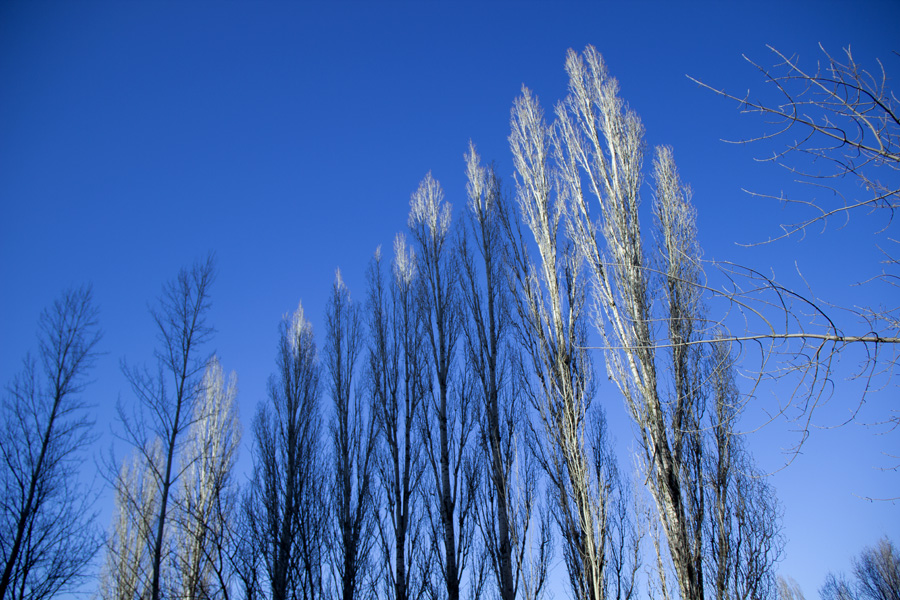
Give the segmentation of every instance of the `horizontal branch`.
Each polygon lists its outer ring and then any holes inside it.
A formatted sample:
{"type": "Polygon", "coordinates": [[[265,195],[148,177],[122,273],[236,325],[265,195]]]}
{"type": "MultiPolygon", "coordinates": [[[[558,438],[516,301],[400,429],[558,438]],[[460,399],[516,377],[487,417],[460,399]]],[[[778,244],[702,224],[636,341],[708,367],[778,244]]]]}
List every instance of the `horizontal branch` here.
{"type": "Polygon", "coordinates": [[[771,334],[757,334],[742,336],[729,336],[707,339],[686,341],[678,344],[663,343],[650,346],[637,346],[633,347],[615,346],[584,346],[580,348],[592,350],[621,350],[667,348],[676,346],[687,346],[725,341],[739,342],[746,341],[799,339],[807,339],[838,343],[900,344],[900,337],[872,335],[866,336],[848,336],[832,334],[798,333],[771,334]]]}

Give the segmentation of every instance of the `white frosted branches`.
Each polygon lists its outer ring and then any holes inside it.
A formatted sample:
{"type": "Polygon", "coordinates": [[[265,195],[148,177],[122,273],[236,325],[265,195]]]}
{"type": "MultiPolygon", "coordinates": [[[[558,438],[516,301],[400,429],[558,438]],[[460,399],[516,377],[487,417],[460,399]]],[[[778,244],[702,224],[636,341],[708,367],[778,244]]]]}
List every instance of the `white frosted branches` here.
{"type": "MultiPolygon", "coordinates": [[[[597,329],[605,339],[607,370],[621,391],[637,428],[649,491],[655,501],[681,597],[694,599],[703,597],[703,531],[706,518],[703,417],[709,380],[700,333],[707,329],[702,302],[703,277],[690,191],[680,183],[671,148],[657,148],[654,162],[656,249],[644,243],[639,213],[644,151],[643,125],[618,95],[618,86],[594,48],[589,47],[580,55],[570,51],[565,65],[569,78],[569,96],[555,108],[557,119],[552,130],[555,176],[559,184],[558,194],[567,206],[567,229],[592,277],[597,329]]],[[[762,506],[755,518],[764,518],[771,505],[762,506]]],[[[664,592],[666,578],[661,565],[659,577],[664,592]]]]}
{"type": "Polygon", "coordinates": [[[486,219],[486,215],[490,212],[496,200],[495,195],[490,192],[487,170],[481,164],[481,157],[477,154],[474,144],[470,141],[468,150],[465,155],[467,181],[466,188],[469,201],[469,208],[474,214],[476,221],[480,223],[486,219]]]}
{"type": "MultiPolygon", "coordinates": [[[[416,258],[415,251],[407,246],[405,237],[402,233],[398,233],[395,237],[394,244],[394,252],[393,269],[394,275],[398,282],[402,282],[407,286],[411,285],[416,275],[416,258]]],[[[376,259],[380,256],[380,252],[376,255],[376,259]]]]}
{"type": "Polygon", "coordinates": [[[177,559],[182,598],[190,599],[209,597],[227,584],[222,575],[225,561],[224,552],[235,502],[231,476],[240,440],[240,425],[238,419],[236,401],[237,392],[236,377],[233,372],[226,383],[223,370],[217,358],[213,357],[208,363],[202,380],[182,461],[184,465],[181,492],[176,504],[180,510],[177,559]]]}
{"type": "MultiPolygon", "coordinates": [[[[588,429],[588,410],[593,394],[593,365],[587,350],[584,305],[585,296],[580,258],[560,234],[559,225],[565,208],[564,199],[555,194],[554,177],[550,160],[550,136],[539,105],[528,89],[524,88],[512,109],[510,144],[517,173],[517,200],[521,213],[538,249],[539,261],[532,261],[525,240],[515,239],[513,250],[517,286],[517,307],[521,321],[520,341],[531,360],[536,380],[529,385],[528,395],[539,416],[547,443],[540,445],[538,456],[552,484],[554,512],[563,542],[563,552],[575,598],[597,600],[605,598],[607,526],[607,487],[602,480],[602,467],[592,460],[588,429]]],[[[515,236],[515,227],[507,226],[506,230],[515,236]]]]}
{"type": "Polygon", "coordinates": [[[107,545],[106,557],[100,580],[100,597],[104,600],[131,600],[144,597],[150,591],[152,564],[151,557],[155,518],[158,509],[159,489],[156,478],[152,474],[152,469],[158,469],[162,461],[162,446],[157,440],[147,452],[145,456],[137,455],[122,464],[116,480],[114,502],[114,515],[107,545]],[[148,465],[147,456],[151,459],[148,465]]]}
{"type": "Polygon", "coordinates": [[[417,189],[412,195],[410,201],[409,228],[416,229],[422,226],[426,227],[432,236],[436,238],[443,238],[449,230],[451,219],[451,205],[445,201],[443,191],[438,181],[435,180],[429,171],[417,189]]]}
{"type": "Polygon", "coordinates": [[[311,325],[305,317],[302,303],[299,303],[297,308],[292,314],[290,318],[289,342],[296,361],[302,349],[301,345],[305,339],[312,335],[312,330],[311,325]]]}

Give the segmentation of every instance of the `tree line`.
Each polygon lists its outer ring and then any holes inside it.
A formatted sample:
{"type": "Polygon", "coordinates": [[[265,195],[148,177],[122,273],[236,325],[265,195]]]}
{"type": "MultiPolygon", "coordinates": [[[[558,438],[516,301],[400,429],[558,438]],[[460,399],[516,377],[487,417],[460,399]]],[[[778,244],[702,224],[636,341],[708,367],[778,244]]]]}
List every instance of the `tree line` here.
{"type": "Polygon", "coordinates": [[[206,350],[214,332],[208,317],[216,268],[212,256],[183,270],[165,286],[152,313],[159,340],[152,366],[123,365],[134,399],[118,406],[119,436],[131,449],[125,458],[109,455],[105,468],[116,506],[107,534],[98,533],[89,495],[78,484],[79,458],[94,438],[81,396],[101,338],[90,288],[68,291],[40,317],[38,359],[28,358],[4,399],[4,434],[0,440],[3,483],[0,600],[51,598],[84,582],[92,558],[102,556],[97,594],[104,600],[382,598],[548,598],[552,560],[563,559],[568,592],[577,599],[682,598],[775,598],[785,594],[773,570],[783,551],[777,499],[736,430],[745,400],[736,383],[732,337],[709,312],[690,189],[680,179],[671,147],[656,148],[647,174],[643,124],[623,100],[600,55],[590,46],[566,59],[570,91],[547,122],[537,97],[524,86],[512,109],[510,142],[515,172],[511,193],[471,143],[465,154],[466,202],[453,214],[439,182],[428,173],[411,197],[407,232],[396,235],[390,257],[379,248],[369,261],[365,293],[354,301],[338,270],[327,305],[321,348],[302,305],[282,320],[268,393],[250,423],[252,474],[240,487],[234,465],[243,430],[237,416],[235,379],[206,350]],[[603,404],[623,401],[636,433],[635,474],[622,470],[606,428],[603,404]],[[600,385],[595,362],[601,355],[614,388],[600,385]],[[651,219],[641,218],[642,189],[650,186],[651,219]],[[602,354],[590,346],[592,332],[603,340],[602,354]]]}

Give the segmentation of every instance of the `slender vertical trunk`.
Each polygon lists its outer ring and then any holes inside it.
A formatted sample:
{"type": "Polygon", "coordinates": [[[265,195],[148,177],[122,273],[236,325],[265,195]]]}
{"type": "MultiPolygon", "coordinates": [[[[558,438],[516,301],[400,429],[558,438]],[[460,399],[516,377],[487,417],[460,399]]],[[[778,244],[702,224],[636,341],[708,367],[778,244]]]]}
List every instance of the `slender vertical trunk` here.
{"type": "MultiPolygon", "coordinates": [[[[492,482],[497,498],[498,558],[500,595],[502,600],[513,600],[515,596],[515,586],[512,570],[512,546],[510,537],[508,483],[506,479],[502,456],[499,422],[498,392],[496,386],[496,369],[495,360],[491,360],[489,371],[490,384],[488,394],[488,417],[489,439],[491,454],[491,474],[492,482]]],[[[490,314],[491,322],[494,314],[490,314]]],[[[488,302],[492,304],[492,297],[488,302]]]]}
{"type": "Polygon", "coordinates": [[[294,501],[296,493],[296,486],[295,475],[297,468],[296,452],[297,448],[295,415],[295,411],[289,411],[291,420],[288,424],[287,457],[285,491],[283,500],[284,506],[280,517],[280,529],[274,554],[275,560],[273,582],[272,581],[273,600],[288,600],[288,572],[291,561],[293,522],[297,517],[294,501]]]}
{"type": "Polygon", "coordinates": [[[440,394],[439,417],[441,486],[441,513],[444,535],[446,579],[449,600],[459,600],[459,576],[456,558],[457,547],[454,526],[454,499],[452,493],[450,474],[450,453],[448,429],[447,404],[447,389],[446,374],[439,378],[440,394]]]}
{"type": "Polygon", "coordinates": [[[396,571],[395,588],[395,600],[407,600],[408,596],[407,574],[405,561],[406,525],[406,517],[402,510],[398,516],[398,526],[395,537],[396,551],[396,556],[395,567],[396,571]]]}
{"type": "Polygon", "coordinates": [[[491,453],[491,468],[492,482],[497,495],[497,521],[499,541],[498,547],[499,561],[499,578],[501,600],[515,600],[515,585],[512,569],[512,547],[509,523],[509,502],[508,483],[505,472],[501,447],[499,393],[497,382],[498,325],[495,313],[495,287],[491,249],[485,248],[485,264],[487,297],[488,335],[487,358],[488,365],[487,374],[488,378],[487,393],[488,436],[491,453]]]}
{"type": "Polygon", "coordinates": [[[409,574],[406,568],[406,543],[408,535],[411,488],[410,470],[411,466],[412,422],[413,395],[415,394],[413,376],[412,352],[411,329],[415,326],[410,321],[410,307],[406,304],[409,299],[406,295],[403,299],[403,326],[402,331],[404,347],[404,397],[405,407],[404,422],[403,463],[399,502],[398,525],[396,535],[396,553],[397,557],[396,566],[396,600],[407,600],[409,596],[409,574]]]}
{"type": "Polygon", "coordinates": [[[160,509],[158,514],[157,529],[153,548],[152,565],[151,600],[160,600],[160,590],[164,532],[169,495],[172,484],[172,467],[175,457],[176,442],[180,432],[181,414],[186,400],[185,395],[185,390],[189,360],[188,352],[191,346],[191,337],[188,335],[183,356],[182,367],[179,376],[179,382],[176,399],[176,405],[172,428],[167,444],[166,464],[164,476],[161,487],[160,509]]]}
{"type": "Polygon", "coordinates": [[[157,518],[157,524],[152,559],[151,600],[160,600],[160,587],[162,556],[165,521],[169,491],[171,487],[171,468],[174,460],[175,440],[178,433],[177,421],[180,410],[176,410],[176,425],[168,442],[165,471],[161,493],[160,508],[157,518]]]}
{"type": "Polygon", "coordinates": [[[353,528],[351,511],[352,493],[351,471],[350,467],[352,459],[348,432],[349,426],[349,416],[347,407],[343,404],[347,399],[341,398],[342,405],[339,411],[339,424],[340,448],[341,456],[338,463],[342,465],[341,485],[340,534],[343,540],[343,553],[342,600],[353,600],[355,595],[357,542],[356,533],[353,528]]]}

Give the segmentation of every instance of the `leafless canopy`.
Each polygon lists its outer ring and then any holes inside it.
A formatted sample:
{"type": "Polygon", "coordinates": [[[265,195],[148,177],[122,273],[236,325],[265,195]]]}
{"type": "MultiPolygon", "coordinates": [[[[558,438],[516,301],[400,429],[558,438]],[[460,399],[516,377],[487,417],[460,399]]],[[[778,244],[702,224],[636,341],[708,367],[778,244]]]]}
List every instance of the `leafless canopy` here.
{"type": "MultiPolygon", "coordinates": [[[[781,226],[781,234],[771,236],[768,242],[805,234],[836,219],[845,224],[855,212],[863,211],[884,216],[879,234],[889,232],[896,208],[900,205],[900,114],[885,63],[877,61],[874,70],[857,63],[849,47],[836,57],[820,46],[823,57],[813,70],[804,67],[799,58],[769,47],[776,60],[771,68],[744,57],[757,70],[766,86],[763,94],[739,96],[690,77],[702,87],[737,102],[741,114],[755,115],[764,121],[761,133],[732,143],[754,143],[770,154],[761,159],[783,166],[806,192],[796,196],[749,190],[753,197],[775,199],[797,207],[804,216],[781,226]]],[[[880,265],[859,265],[866,278],[854,303],[837,304],[811,290],[788,286],[762,270],[726,262],[717,264],[726,278],[725,285],[713,292],[730,302],[733,309],[744,321],[744,332],[732,327],[731,340],[759,349],[759,378],[793,376],[795,384],[793,398],[806,422],[802,428],[805,433],[812,409],[833,390],[832,377],[838,357],[856,349],[861,366],[855,375],[865,383],[864,393],[890,383],[897,360],[900,337],[900,307],[893,303],[871,305],[871,298],[896,296],[898,261],[893,238],[887,237],[879,248],[883,258],[880,265]]],[[[895,411],[881,424],[893,429],[900,422],[895,411]]],[[[847,244],[858,245],[856,237],[847,244]]]]}
{"type": "Polygon", "coordinates": [[[768,130],[755,137],[739,140],[734,143],[748,143],[769,140],[783,141],[784,145],[764,160],[779,164],[795,175],[800,182],[832,192],[840,203],[833,205],[819,199],[800,199],[778,196],[779,200],[801,204],[810,209],[812,215],[798,222],[782,225],[783,237],[801,233],[811,225],[820,224],[834,216],[850,219],[849,212],[862,208],[884,210],[889,223],[900,203],[900,115],[897,98],[889,87],[886,69],[879,60],[876,70],[866,69],[855,61],[849,47],[843,50],[843,56],[834,57],[820,45],[824,57],[813,71],[807,70],[796,55],[788,56],[768,45],[778,62],[770,68],[744,57],[777,92],[774,98],[761,100],[749,95],[739,97],[689,77],[703,87],[740,103],[740,112],[760,115],[766,122],[768,130]],[[839,180],[853,177],[864,192],[860,197],[847,197],[841,190],[839,180]]]}
{"type": "Polygon", "coordinates": [[[269,378],[269,401],[259,407],[254,422],[254,466],[249,498],[245,505],[252,539],[258,546],[256,554],[262,558],[265,588],[256,591],[269,600],[287,600],[293,598],[316,598],[322,594],[325,527],[325,471],[321,466],[319,387],[320,373],[313,330],[300,305],[292,315],[286,315],[282,321],[276,355],[276,372],[269,378]]]}
{"type": "Polygon", "coordinates": [[[328,542],[332,576],[337,596],[345,600],[372,596],[376,562],[371,555],[375,547],[374,456],[376,442],[374,413],[361,399],[362,391],[353,392],[358,360],[366,346],[360,305],[351,301],[350,294],[338,270],[326,312],[326,339],[323,353],[326,373],[327,388],[330,393],[334,410],[330,429],[333,453],[333,467],[329,497],[330,538],[328,542]]]}
{"type": "Polygon", "coordinates": [[[86,446],[94,440],[82,393],[88,382],[87,377],[96,357],[100,335],[90,287],[65,291],[55,303],[41,313],[38,332],[39,348],[37,359],[27,355],[22,370],[6,389],[0,411],[0,547],[0,600],[44,600],[70,589],[82,580],[89,562],[100,546],[89,491],[79,485],[79,461],[86,446]]]}
{"type": "Polygon", "coordinates": [[[460,289],[460,264],[458,247],[452,234],[451,204],[445,200],[441,184],[428,173],[411,197],[408,223],[416,252],[417,280],[417,308],[421,313],[428,353],[426,387],[428,399],[423,416],[422,436],[434,492],[425,496],[435,499],[431,502],[432,544],[440,571],[441,586],[450,600],[458,600],[465,571],[472,556],[475,527],[475,508],[479,461],[475,460],[473,445],[478,414],[470,383],[464,370],[460,369],[458,344],[462,330],[464,313],[460,289]]]}
{"type": "MultiPolygon", "coordinates": [[[[573,460],[584,436],[585,406],[590,397],[590,361],[583,331],[584,281],[593,293],[594,323],[603,340],[608,374],[621,393],[636,430],[643,475],[658,512],[654,524],[664,535],[656,537],[658,590],[666,597],[702,599],[709,587],[710,568],[705,555],[708,519],[709,447],[706,402],[714,382],[707,357],[713,331],[706,317],[703,274],[690,190],[681,183],[670,147],[657,147],[653,164],[654,227],[643,229],[640,208],[644,174],[644,130],[639,118],[618,95],[619,87],[595,48],[588,46],[582,54],[568,53],[569,96],[557,105],[553,127],[545,126],[537,102],[526,88],[513,110],[511,144],[518,175],[518,199],[525,223],[532,232],[542,261],[536,266],[520,259],[526,251],[515,251],[520,293],[519,310],[527,334],[522,341],[530,356],[542,358],[533,368],[545,389],[536,408],[569,470],[584,460],[573,460]],[[677,592],[667,585],[668,564],[674,572],[677,592]],[[646,236],[647,229],[657,237],[655,248],[646,236]]],[[[600,468],[582,483],[572,477],[572,493],[580,525],[595,522],[595,542],[584,529],[563,528],[563,539],[593,541],[597,550],[579,549],[578,560],[597,571],[584,577],[584,587],[573,577],[575,596],[602,597],[606,566],[607,524],[609,480],[600,468]],[[579,499],[579,489],[592,490],[596,480],[602,490],[579,499]]],[[[771,504],[764,495],[737,491],[743,477],[723,486],[719,500],[730,497],[740,508],[753,525],[739,533],[769,535],[759,524],[772,521],[771,504]]],[[[749,553],[727,548],[721,559],[770,574],[774,559],[764,542],[756,542],[749,553]]],[[[726,439],[733,435],[727,425],[718,432],[726,439]]],[[[722,595],[738,588],[718,586],[722,595]]],[[[567,555],[571,576],[576,563],[567,555]]],[[[551,479],[562,469],[548,468],[551,479]]]]}
{"type": "Polygon", "coordinates": [[[586,287],[588,276],[575,246],[563,235],[562,220],[567,208],[566,195],[556,193],[551,134],[536,97],[526,87],[512,108],[510,144],[517,173],[516,200],[523,221],[538,252],[534,253],[516,223],[506,220],[506,231],[511,240],[508,254],[511,276],[515,281],[518,336],[529,371],[525,393],[536,413],[542,438],[534,450],[550,482],[550,492],[572,590],[575,598],[599,600],[606,597],[609,484],[593,459],[595,411],[589,411],[595,393],[593,360],[587,346],[586,287]]]}
{"type": "Polygon", "coordinates": [[[236,376],[233,372],[227,382],[220,361],[214,356],[208,363],[201,381],[201,394],[193,408],[194,413],[186,446],[181,458],[182,472],[181,488],[175,500],[177,541],[174,564],[178,589],[177,595],[188,600],[208,600],[212,598],[228,598],[232,567],[230,559],[237,494],[233,471],[241,435],[237,412],[237,387],[236,376]]]}
{"type": "MultiPolygon", "coordinates": [[[[129,367],[123,362],[123,371],[137,400],[135,410],[129,411],[120,403],[118,409],[123,431],[119,434],[123,441],[132,446],[144,464],[135,468],[152,479],[156,488],[157,500],[153,507],[156,513],[152,518],[153,533],[146,579],[150,588],[142,591],[154,600],[162,597],[164,582],[163,572],[172,549],[168,541],[174,513],[172,505],[183,470],[179,460],[195,416],[194,407],[201,395],[201,378],[208,362],[201,349],[211,338],[214,331],[207,318],[211,306],[210,291],[215,278],[215,259],[211,256],[181,270],[175,279],[165,284],[161,295],[151,314],[156,326],[159,345],[155,353],[156,362],[155,369],[129,367]]],[[[125,505],[138,506],[143,504],[122,474],[114,458],[108,466],[108,476],[118,495],[130,496],[125,505]]]]}
{"type": "Polygon", "coordinates": [[[500,180],[492,167],[484,167],[471,141],[466,159],[468,203],[460,253],[462,293],[467,311],[464,329],[467,365],[474,375],[474,396],[480,400],[480,445],[486,473],[482,479],[478,510],[478,520],[499,597],[503,600],[538,598],[543,592],[552,551],[552,536],[546,517],[548,511],[541,511],[538,501],[541,481],[540,470],[528,446],[530,430],[522,416],[529,409],[522,390],[520,356],[514,335],[513,300],[505,267],[509,241],[504,223],[508,220],[508,200],[502,192],[500,180]]]}
{"type": "Polygon", "coordinates": [[[416,435],[425,401],[425,343],[421,314],[415,303],[415,254],[407,247],[403,235],[397,235],[394,246],[395,253],[389,281],[384,277],[380,247],[370,264],[367,312],[370,337],[367,355],[367,384],[378,429],[379,441],[376,458],[376,471],[381,503],[377,523],[378,545],[381,553],[380,596],[397,600],[417,600],[423,596],[430,556],[426,554],[423,528],[422,483],[425,468],[423,452],[416,435]]]}
{"type": "Polygon", "coordinates": [[[895,600],[900,598],[900,552],[890,539],[884,537],[875,546],[865,548],[853,561],[853,580],[841,575],[829,573],[824,584],[820,590],[821,597],[825,600],[895,600]]]}

